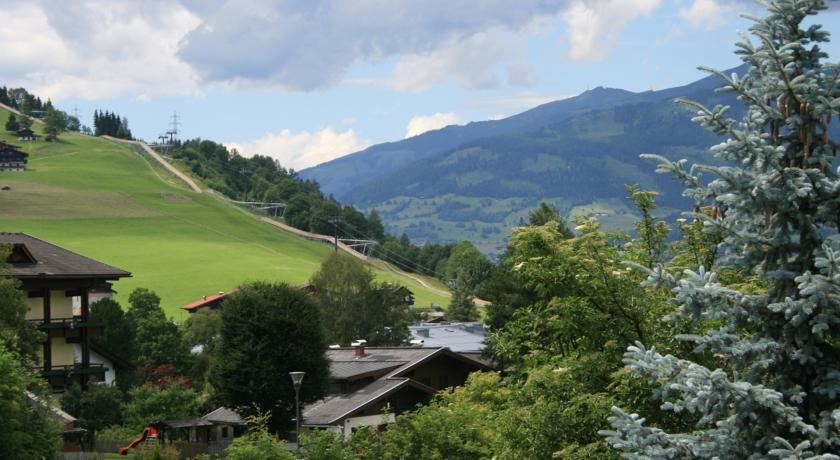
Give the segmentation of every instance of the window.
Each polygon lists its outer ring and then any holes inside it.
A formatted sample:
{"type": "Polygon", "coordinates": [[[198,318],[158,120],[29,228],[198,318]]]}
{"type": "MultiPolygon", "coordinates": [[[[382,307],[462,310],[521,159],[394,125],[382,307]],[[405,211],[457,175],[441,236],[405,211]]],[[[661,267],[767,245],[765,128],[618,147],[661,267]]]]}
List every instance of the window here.
{"type": "Polygon", "coordinates": [[[228,438],[228,428],[227,426],[223,426],[221,430],[221,437],[224,438],[228,438]]]}

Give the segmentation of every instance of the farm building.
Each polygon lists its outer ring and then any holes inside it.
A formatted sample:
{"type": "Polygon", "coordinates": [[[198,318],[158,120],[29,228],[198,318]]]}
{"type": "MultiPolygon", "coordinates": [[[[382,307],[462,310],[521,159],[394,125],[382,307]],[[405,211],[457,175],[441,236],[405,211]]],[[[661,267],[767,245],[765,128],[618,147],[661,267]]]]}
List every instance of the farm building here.
{"type": "Polygon", "coordinates": [[[23,127],[25,128],[19,128],[16,134],[19,141],[35,141],[37,138],[37,136],[32,129],[23,127]]]}
{"type": "Polygon", "coordinates": [[[20,151],[18,146],[13,145],[0,141],[0,171],[24,171],[27,163],[28,153],[20,151]]]}
{"type": "Polygon", "coordinates": [[[9,268],[7,275],[20,280],[22,289],[27,293],[27,319],[45,333],[46,339],[40,352],[41,364],[40,370],[55,392],[62,392],[71,384],[78,383],[85,389],[90,382],[104,382],[108,384],[114,382],[116,370],[128,368],[130,364],[122,361],[92,340],[101,334],[104,324],[89,320],[90,291],[108,282],[131,276],[128,272],[78,254],[24,233],[11,233],[1,232],[0,245],[12,246],[6,262],[9,268]]]}
{"type": "Polygon", "coordinates": [[[442,347],[428,348],[393,347],[389,348],[368,347],[358,343],[348,348],[332,348],[326,352],[330,365],[332,395],[304,407],[302,415],[302,428],[309,430],[325,429],[337,433],[347,440],[355,428],[366,426],[379,426],[394,422],[396,414],[415,408],[417,404],[426,402],[439,390],[463,384],[471,372],[491,370],[489,365],[442,347]]]}

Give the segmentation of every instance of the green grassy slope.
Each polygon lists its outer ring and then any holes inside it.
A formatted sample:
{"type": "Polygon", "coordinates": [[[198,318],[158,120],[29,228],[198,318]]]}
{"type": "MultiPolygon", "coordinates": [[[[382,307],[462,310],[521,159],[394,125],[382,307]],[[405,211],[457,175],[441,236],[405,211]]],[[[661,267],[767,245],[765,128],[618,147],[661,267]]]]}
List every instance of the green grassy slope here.
{"type": "MultiPolygon", "coordinates": [[[[247,280],[276,280],[302,284],[315,272],[330,250],[329,246],[307,240],[270,227],[242,211],[207,194],[194,193],[166,178],[130,147],[101,139],[67,133],[56,143],[37,142],[31,143],[18,142],[8,133],[0,132],[0,139],[20,145],[30,154],[28,172],[0,172],[0,185],[9,185],[12,191],[0,191],[0,231],[23,231],[132,272],[135,276],[115,284],[118,300],[124,303],[132,289],[142,286],[155,290],[162,298],[165,309],[179,321],[185,317],[180,306],[205,294],[230,289],[247,280]]],[[[436,292],[423,288],[411,280],[386,271],[377,270],[378,279],[405,284],[416,293],[417,305],[446,304],[448,299],[436,292]]],[[[0,120],[6,120],[8,113],[0,109],[0,120]]]]}

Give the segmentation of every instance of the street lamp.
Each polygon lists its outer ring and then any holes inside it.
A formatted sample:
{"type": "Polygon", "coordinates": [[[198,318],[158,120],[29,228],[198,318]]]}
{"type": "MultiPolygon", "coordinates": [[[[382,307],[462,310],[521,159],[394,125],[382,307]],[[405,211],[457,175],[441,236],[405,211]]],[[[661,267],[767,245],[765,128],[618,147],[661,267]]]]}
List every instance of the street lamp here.
{"type": "Polygon", "coordinates": [[[296,434],[296,438],[297,448],[300,449],[300,416],[299,397],[299,393],[305,373],[300,371],[296,372],[289,372],[294,388],[295,392],[295,406],[296,434]]]}

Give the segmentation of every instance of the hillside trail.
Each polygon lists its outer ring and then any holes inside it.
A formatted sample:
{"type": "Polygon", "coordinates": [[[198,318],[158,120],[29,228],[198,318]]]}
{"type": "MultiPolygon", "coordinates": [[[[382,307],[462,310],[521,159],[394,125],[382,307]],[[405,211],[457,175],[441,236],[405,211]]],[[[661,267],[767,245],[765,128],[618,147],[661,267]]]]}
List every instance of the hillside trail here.
{"type": "MultiPolygon", "coordinates": [[[[423,287],[440,295],[447,296],[452,295],[447,291],[441,290],[431,285],[424,280],[408,273],[397,269],[387,262],[371,257],[366,256],[339,241],[337,246],[341,249],[359,259],[403,277],[408,278],[423,287]]],[[[326,242],[331,244],[335,244],[334,237],[326,235],[313,233],[295,228],[286,224],[267,217],[261,217],[262,221],[303,237],[326,242]]]]}
{"type": "Polygon", "coordinates": [[[145,152],[159,163],[166,169],[187,184],[194,192],[203,193],[203,191],[193,180],[170,163],[145,143],[140,141],[136,141],[117,138],[107,135],[102,135],[101,137],[119,143],[134,145],[141,147],[145,152]]]}
{"type": "Polygon", "coordinates": [[[16,115],[21,116],[25,116],[29,118],[35,122],[35,123],[44,124],[43,120],[25,115],[18,110],[12,107],[2,103],[0,103],[0,108],[2,108],[16,114],[16,115]]]}
{"type": "MultiPolygon", "coordinates": [[[[431,285],[421,278],[412,275],[396,268],[384,261],[366,256],[358,252],[349,246],[339,241],[337,245],[339,249],[363,261],[387,270],[397,275],[410,280],[424,288],[443,296],[449,297],[451,293],[431,285]]],[[[139,146],[148,154],[169,171],[185,182],[192,190],[198,193],[203,193],[202,189],[190,178],[156,152],[144,142],[117,138],[106,135],[99,136],[115,142],[139,146]]],[[[267,217],[259,217],[261,221],[290,233],[309,239],[336,245],[334,237],[305,231],[267,217]]],[[[218,193],[211,194],[233,204],[231,200],[218,193]]]]}

